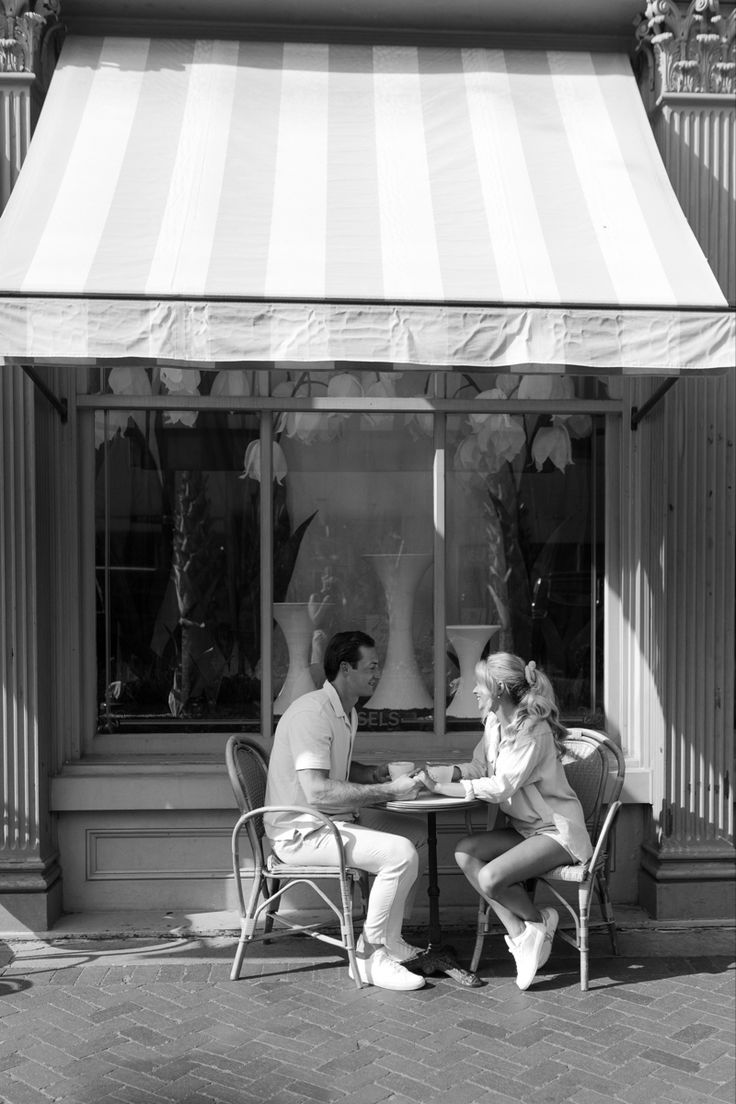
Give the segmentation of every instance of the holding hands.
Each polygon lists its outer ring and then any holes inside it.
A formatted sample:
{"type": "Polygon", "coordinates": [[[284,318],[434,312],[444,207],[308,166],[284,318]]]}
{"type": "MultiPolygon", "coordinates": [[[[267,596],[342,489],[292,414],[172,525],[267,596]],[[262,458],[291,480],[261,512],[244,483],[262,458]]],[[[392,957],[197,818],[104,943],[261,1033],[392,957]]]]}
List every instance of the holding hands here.
{"type": "Polygon", "coordinates": [[[464,796],[463,788],[452,783],[454,769],[453,765],[423,763],[417,764],[406,762],[393,762],[376,768],[375,773],[375,780],[385,784],[390,797],[405,800],[411,800],[423,792],[442,795],[448,795],[448,783],[450,787],[449,793],[452,796],[464,796]]]}
{"type": "Polygon", "coordinates": [[[399,798],[403,800],[409,800],[415,798],[422,788],[419,778],[412,774],[402,774],[387,783],[388,793],[393,797],[399,798]]]}
{"type": "Polygon", "coordinates": [[[435,780],[429,773],[426,767],[415,771],[412,776],[414,780],[420,783],[420,788],[423,788],[431,792],[436,792],[438,783],[435,780]]]}

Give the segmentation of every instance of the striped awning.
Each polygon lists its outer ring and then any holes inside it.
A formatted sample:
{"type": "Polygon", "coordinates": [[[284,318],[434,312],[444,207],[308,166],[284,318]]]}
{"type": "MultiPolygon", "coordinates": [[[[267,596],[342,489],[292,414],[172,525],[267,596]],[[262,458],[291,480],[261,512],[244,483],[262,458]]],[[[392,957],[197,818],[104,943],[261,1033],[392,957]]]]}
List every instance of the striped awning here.
{"type": "Polygon", "coordinates": [[[137,357],[197,361],[349,361],[653,374],[722,369],[734,363],[735,321],[667,180],[627,57],[606,53],[125,38],[68,38],[26,160],[0,224],[0,357],[21,359],[137,357]]]}

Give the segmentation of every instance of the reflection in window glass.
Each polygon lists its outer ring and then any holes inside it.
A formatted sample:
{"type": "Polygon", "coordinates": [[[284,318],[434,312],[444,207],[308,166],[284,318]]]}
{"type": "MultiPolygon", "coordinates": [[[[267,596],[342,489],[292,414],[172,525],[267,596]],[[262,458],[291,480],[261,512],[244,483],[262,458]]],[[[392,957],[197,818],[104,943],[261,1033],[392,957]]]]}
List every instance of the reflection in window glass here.
{"type": "Polygon", "coordinates": [[[170,419],[161,413],[115,412],[114,416],[96,415],[103,436],[96,450],[96,570],[99,727],[101,731],[201,727],[202,720],[257,722],[260,690],[258,675],[260,648],[259,578],[260,560],[259,483],[240,479],[245,450],[258,433],[256,417],[181,410],[170,419]]]}
{"type": "Polygon", "coordinates": [[[598,582],[602,575],[603,471],[602,422],[587,415],[554,416],[534,414],[472,414],[448,440],[452,462],[448,475],[447,609],[450,668],[448,723],[451,729],[472,713],[473,704],[468,685],[474,661],[491,650],[507,650],[535,660],[551,677],[564,716],[570,720],[600,721],[602,686],[602,612],[598,582]]]}
{"type": "Polygon", "coordinates": [[[333,632],[357,626],[375,638],[384,670],[373,699],[359,704],[363,729],[432,727],[435,637],[448,656],[445,708],[449,730],[478,724],[471,690],[473,661],[486,650],[504,648],[534,659],[550,673],[567,720],[599,721],[602,681],[602,628],[603,422],[588,415],[522,413],[515,401],[601,397],[597,381],[484,374],[376,371],[368,368],[281,366],[273,373],[235,368],[219,372],[161,366],[116,365],[103,383],[114,395],[186,395],[191,409],[95,412],[98,730],[147,731],[260,728],[262,626],[260,611],[260,464],[259,413],[247,410],[249,397],[261,393],[274,397],[272,693],[276,717],[296,695],[322,683],[324,646],[333,632]],[[434,566],[432,409],[410,412],[311,410],[312,397],[432,397],[434,393],[465,402],[465,409],[446,415],[446,578],[437,579],[434,566]],[[233,396],[233,412],[197,409],[198,396],[233,396]],[[435,586],[445,587],[446,625],[435,630],[433,592],[435,586]],[[478,396],[509,401],[509,411],[484,414],[473,407],[478,396]],[[280,398],[303,400],[303,409],[279,411],[280,398]]]}
{"type": "MultiPolygon", "coordinates": [[[[357,627],[374,637],[384,671],[373,698],[360,704],[361,724],[366,727],[413,727],[431,723],[433,676],[433,609],[432,442],[424,435],[416,439],[405,431],[405,414],[352,414],[338,416],[316,415],[312,437],[289,436],[288,419],[280,442],[288,464],[287,501],[290,517],[307,526],[288,591],[288,599],[301,609],[274,610],[281,631],[275,640],[276,672],[282,680],[288,676],[288,633],[282,619],[300,620],[303,635],[309,627],[311,677],[317,686],[323,681],[321,659],[327,639],[335,632],[357,627]]],[[[277,701],[277,713],[289,704],[290,694],[277,701]]]]}

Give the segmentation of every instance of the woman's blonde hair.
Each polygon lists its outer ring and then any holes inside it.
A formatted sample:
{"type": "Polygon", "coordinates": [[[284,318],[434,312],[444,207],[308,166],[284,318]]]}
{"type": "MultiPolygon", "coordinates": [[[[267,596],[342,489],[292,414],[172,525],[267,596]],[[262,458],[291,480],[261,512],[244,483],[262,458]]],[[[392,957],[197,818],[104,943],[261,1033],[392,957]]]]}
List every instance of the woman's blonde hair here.
{"type": "MultiPolygon", "coordinates": [[[[490,698],[497,692],[506,693],[516,707],[514,730],[518,735],[531,720],[545,719],[550,726],[558,750],[562,751],[562,742],[567,734],[566,728],[561,724],[555,694],[549,678],[532,660],[527,663],[521,658],[510,653],[498,652],[490,655],[476,665],[475,672],[478,683],[486,689],[490,698]]],[[[490,711],[490,699],[482,716],[484,721],[490,711]]]]}

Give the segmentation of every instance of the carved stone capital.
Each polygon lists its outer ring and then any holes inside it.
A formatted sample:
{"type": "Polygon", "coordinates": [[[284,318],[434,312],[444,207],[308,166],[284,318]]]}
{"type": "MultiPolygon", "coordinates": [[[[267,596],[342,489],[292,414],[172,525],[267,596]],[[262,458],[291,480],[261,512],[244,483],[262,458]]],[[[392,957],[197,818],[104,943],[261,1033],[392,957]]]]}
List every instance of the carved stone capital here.
{"type": "Polygon", "coordinates": [[[43,47],[44,41],[52,31],[56,33],[61,26],[59,20],[61,0],[0,0],[0,72],[41,74],[44,67],[43,47]]]}
{"type": "Polygon", "coordinates": [[[648,0],[647,7],[637,30],[638,48],[651,64],[651,74],[658,98],[672,93],[733,95],[736,90],[736,5],[715,0],[693,0],[688,5],[674,0],[648,0]]]}

